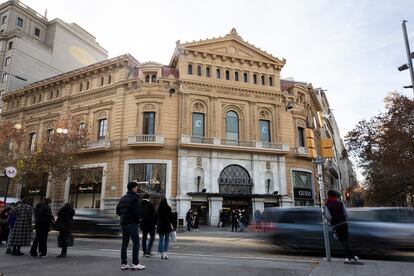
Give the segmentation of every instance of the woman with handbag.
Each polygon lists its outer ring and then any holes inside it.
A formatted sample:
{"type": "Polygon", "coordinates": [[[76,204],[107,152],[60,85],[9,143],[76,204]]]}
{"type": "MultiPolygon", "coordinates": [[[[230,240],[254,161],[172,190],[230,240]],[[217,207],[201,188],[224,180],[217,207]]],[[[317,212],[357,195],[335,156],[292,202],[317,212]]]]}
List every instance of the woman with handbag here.
{"type": "Polygon", "coordinates": [[[73,238],[71,234],[71,231],[73,223],[73,217],[75,213],[75,212],[70,203],[66,203],[58,212],[58,217],[55,226],[57,231],[58,229],[59,233],[58,240],[58,244],[61,249],[62,247],[61,254],[56,257],[58,258],[62,258],[66,257],[67,253],[67,247],[73,245],[73,238]]]}
{"type": "Polygon", "coordinates": [[[161,259],[169,260],[168,259],[167,253],[168,251],[170,234],[173,230],[173,224],[174,220],[171,208],[168,203],[165,197],[160,202],[157,211],[157,232],[159,235],[158,253],[161,255],[161,259]]]}

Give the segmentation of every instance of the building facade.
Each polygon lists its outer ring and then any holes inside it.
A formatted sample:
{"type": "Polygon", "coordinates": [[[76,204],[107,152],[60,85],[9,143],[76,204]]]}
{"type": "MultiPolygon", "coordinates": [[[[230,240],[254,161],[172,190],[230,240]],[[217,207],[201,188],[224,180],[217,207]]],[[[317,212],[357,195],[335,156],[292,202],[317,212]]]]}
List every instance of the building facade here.
{"type": "MultiPolygon", "coordinates": [[[[84,170],[90,170],[91,177],[80,179],[73,177],[55,188],[54,205],[69,201],[79,208],[98,208],[111,212],[126,189],[128,181],[138,182],[140,194],[148,193],[156,203],[162,196],[168,199],[179,218],[183,218],[190,208],[197,209],[201,223],[216,225],[221,211],[228,212],[233,209],[242,209],[251,220],[254,211],[273,206],[303,206],[319,204],[319,197],[313,160],[308,155],[305,132],[308,127],[314,129],[316,142],[323,133],[317,121],[317,113],[323,109],[315,89],[309,84],[280,79],[280,73],[286,61],[275,57],[246,42],[233,30],[223,37],[183,43],[178,43],[168,66],[152,62],[141,63],[129,55],[120,56],[44,80],[18,90],[4,97],[7,109],[1,114],[5,120],[22,124],[29,133],[37,133],[35,144],[50,129],[56,128],[59,118],[75,118],[88,129],[90,143],[82,161],[84,170]]],[[[44,196],[50,196],[50,184],[39,181],[44,187],[44,196]]],[[[15,192],[28,191],[27,183],[22,183],[22,187],[15,186],[15,192]]]]}
{"type": "Polygon", "coordinates": [[[97,43],[95,37],[79,26],[74,23],[67,23],[59,19],[48,20],[45,16],[41,15],[18,0],[10,0],[0,5],[0,109],[2,106],[1,96],[31,83],[94,63],[107,59],[108,54],[106,50],[97,43]]]}

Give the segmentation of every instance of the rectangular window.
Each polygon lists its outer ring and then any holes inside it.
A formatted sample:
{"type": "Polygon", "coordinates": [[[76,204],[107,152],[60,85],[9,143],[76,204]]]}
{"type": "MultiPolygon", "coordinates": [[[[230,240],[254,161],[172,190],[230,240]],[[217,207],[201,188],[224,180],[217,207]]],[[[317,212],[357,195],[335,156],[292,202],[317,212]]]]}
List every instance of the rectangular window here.
{"type": "Polygon", "coordinates": [[[104,140],[106,136],[107,128],[107,120],[106,118],[104,119],[100,119],[98,122],[98,140],[104,140]]]}
{"type": "Polygon", "coordinates": [[[205,136],[204,129],[204,114],[202,113],[193,113],[192,116],[192,136],[199,137],[203,137],[205,136]]]}
{"type": "Polygon", "coordinates": [[[7,16],[3,16],[2,19],[2,24],[5,24],[7,19],[7,16]]]}
{"type": "Polygon", "coordinates": [[[10,63],[10,57],[6,57],[5,62],[5,66],[8,66],[10,63]]]}
{"type": "Polygon", "coordinates": [[[40,29],[37,28],[36,27],[34,32],[35,36],[39,37],[40,35],[40,29]]]}
{"type": "Polygon", "coordinates": [[[47,136],[48,142],[51,142],[53,134],[54,134],[54,130],[52,129],[48,129],[47,132],[47,136]]]}
{"type": "Polygon", "coordinates": [[[89,80],[88,82],[87,80],[86,86],[86,90],[89,90],[90,86],[89,80]]]}
{"type": "Polygon", "coordinates": [[[19,17],[17,19],[17,24],[16,22],[17,26],[22,27],[23,25],[23,19],[19,17]]]}
{"type": "Polygon", "coordinates": [[[263,142],[269,142],[271,141],[270,136],[270,130],[269,126],[270,124],[268,120],[260,120],[260,140],[263,142]]]}
{"type": "Polygon", "coordinates": [[[83,89],[83,83],[80,83],[79,88],[80,93],[83,89]]]}
{"type": "Polygon", "coordinates": [[[36,133],[30,133],[29,136],[29,149],[30,151],[34,151],[35,147],[36,137],[36,133]]]}
{"type": "Polygon", "coordinates": [[[305,147],[305,143],[304,128],[300,127],[298,127],[298,134],[297,132],[298,138],[298,146],[301,147],[305,147]]]}
{"type": "Polygon", "coordinates": [[[155,133],[155,112],[144,112],[143,115],[143,134],[148,135],[154,135],[155,133]]]}
{"type": "Polygon", "coordinates": [[[8,77],[8,74],[6,73],[5,72],[2,76],[2,81],[3,83],[7,81],[8,77]]]}
{"type": "Polygon", "coordinates": [[[8,44],[8,50],[11,50],[13,47],[13,41],[10,41],[8,44]]]}

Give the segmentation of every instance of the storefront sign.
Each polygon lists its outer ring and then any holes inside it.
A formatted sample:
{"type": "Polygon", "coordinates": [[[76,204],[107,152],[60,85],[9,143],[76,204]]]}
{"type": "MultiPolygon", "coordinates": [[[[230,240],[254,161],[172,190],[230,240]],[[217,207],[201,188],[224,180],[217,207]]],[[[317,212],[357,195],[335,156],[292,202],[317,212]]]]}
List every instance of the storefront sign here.
{"type": "Polygon", "coordinates": [[[313,199],[312,192],[312,190],[311,189],[299,188],[294,188],[294,194],[295,198],[300,199],[298,198],[305,199],[313,199]]]}
{"type": "Polygon", "coordinates": [[[231,177],[227,177],[225,178],[219,178],[219,184],[232,185],[253,185],[253,182],[251,178],[243,178],[231,177]]]}

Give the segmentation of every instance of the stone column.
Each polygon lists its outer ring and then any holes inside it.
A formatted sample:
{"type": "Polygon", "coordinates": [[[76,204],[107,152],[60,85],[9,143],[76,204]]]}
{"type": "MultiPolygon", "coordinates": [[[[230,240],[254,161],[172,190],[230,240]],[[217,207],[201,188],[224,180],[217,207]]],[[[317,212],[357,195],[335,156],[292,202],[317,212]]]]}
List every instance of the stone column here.
{"type": "Polygon", "coordinates": [[[222,210],[223,198],[221,197],[210,197],[209,200],[209,225],[214,226],[218,224],[219,220],[220,210],[222,210]]]}

